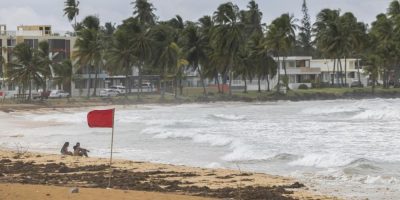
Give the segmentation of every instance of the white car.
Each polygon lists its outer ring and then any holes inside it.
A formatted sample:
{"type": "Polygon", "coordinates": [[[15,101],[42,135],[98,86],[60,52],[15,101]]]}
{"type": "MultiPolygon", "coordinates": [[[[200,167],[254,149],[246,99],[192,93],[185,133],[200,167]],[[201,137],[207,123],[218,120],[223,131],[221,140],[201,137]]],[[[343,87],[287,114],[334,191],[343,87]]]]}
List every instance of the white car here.
{"type": "Polygon", "coordinates": [[[69,97],[70,94],[69,93],[62,90],[52,90],[49,95],[49,98],[64,98],[69,97]]]}
{"type": "Polygon", "coordinates": [[[125,93],[126,89],[125,86],[118,85],[116,86],[111,86],[110,89],[114,89],[113,90],[118,92],[120,94],[125,93]]]}
{"type": "Polygon", "coordinates": [[[109,89],[105,89],[101,90],[99,95],[102,97],[113,97],[118,95],[120,93],[114,89],[107,88],[109,89]]]}

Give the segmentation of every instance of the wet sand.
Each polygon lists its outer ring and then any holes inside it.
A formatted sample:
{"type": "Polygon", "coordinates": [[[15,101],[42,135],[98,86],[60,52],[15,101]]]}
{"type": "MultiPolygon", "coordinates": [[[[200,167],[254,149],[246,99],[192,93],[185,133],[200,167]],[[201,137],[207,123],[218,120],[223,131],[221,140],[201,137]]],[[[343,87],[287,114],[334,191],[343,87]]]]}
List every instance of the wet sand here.
{"type": "Polygon", "coordinates": [[[109,160],[101,158],[86,158],[27,152],[18,152],[7,150],[0,150],[0,200],[7,190],[7,199],[24,199],[22,195],[28,195],[34,191],[38,191],[37,199],[46,199],[49,194],[52,198],[47,199],[68,198],[74,195],[68,192],[70,188],[77,187],[81,189],[75,199],[91,199],[85,194],[99,194],[99,199],[104,196],[108,199],[123,199],[128,193],[144,195],[142,199],[200,199],[195,197],[229,199],[336,199],[338,198],[317,195],[302,184],[289,178],[258,173],[253,173],[222,169],[210,169],[180,166],[123,160],[114,160],[111,190],[107,190],[109,174],[109,160]],[[174,195],[185,195],[183,196],[172,196],[174,195]],[[11,187],[14,189],[6,189],[11,187]]]}

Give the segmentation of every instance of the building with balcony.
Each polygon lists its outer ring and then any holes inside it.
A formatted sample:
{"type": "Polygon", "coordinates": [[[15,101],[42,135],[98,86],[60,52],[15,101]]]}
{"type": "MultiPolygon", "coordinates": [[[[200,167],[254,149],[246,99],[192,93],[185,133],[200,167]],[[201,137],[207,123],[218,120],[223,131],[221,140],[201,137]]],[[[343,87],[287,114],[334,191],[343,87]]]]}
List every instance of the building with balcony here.
{"type": "MultiPolygon", "coordinates": [[[[321,72],[319,68],[310,68],[310,64],[312,61],[312,57],[304,56],[295,56],[291,57],[280,57],[278,63],[278,58],[275,58],[279,68],[278,73],[279,71],[282,81],[285,74],[285,67],[286,69],[286,74],[288,78],[288,85],[290,89],[297,89],[300,85],[304,84],[311,88],[311,83],[316,82],[320,77],[321,72]]],[[[275,76],[274,80],[275,86],[277,83],[277,76],[275,76]]]]}
{"type": "Polygon", "coordinates": [[[320,81],[322,83],[338,85],[342,84],[342,80],[343,78],[343,83],[349,85],[353,82],[357,82],[360,80],[363,85],[366,86],[368,81],[368,77],[365,73],[359,59],[352,58],[344,59],[344,58],[339,61],[338,59],[334,60],[335,59],[312,59],[310,66],[313,69],[320,69],[321,72],[320,81]]]}
{"type": "MultiPolygon", "coordinates": [[[[14,48],[17,44],[24,43],[37,50],[39,42],[43,41],[47,41],[49,45],[49,49],[50,53],[49,58],[55,62],[59,62],[72,57],[73,51],[73,47],[75,43],[76,38],[65,34],[55,33],[52,32],[51,26],[47,25],[21,26],[18,26],[16,31],[8,31],[6,25],[0,25],[0,55],[3,59],[3,63],[0,63],[0,90],[5,91],[14,91],[18,90],[18,85],[7,81],[5,76],[5,68],[4,64],[12,61],[14,58],[13,52],[14,48]]],[[[71,90],[69,84],[61,85],[52,83],[50,80],[47,85],[48,85],[48,90],[53,89],[63,89],[69,91],[71,90]]],[[[34,86],[35,89],[40,89],[36,86],[34,86]]]]}

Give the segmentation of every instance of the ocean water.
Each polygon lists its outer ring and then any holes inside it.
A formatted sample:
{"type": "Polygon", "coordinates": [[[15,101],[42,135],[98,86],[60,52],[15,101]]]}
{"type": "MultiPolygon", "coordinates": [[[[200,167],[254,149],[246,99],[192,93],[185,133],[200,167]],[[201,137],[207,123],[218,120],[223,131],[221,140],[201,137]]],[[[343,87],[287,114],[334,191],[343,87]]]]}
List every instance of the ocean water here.
{"type": "MultiPolygon", "coordinates": [[[[115,121],[114,156],[119,158],[214,168],[231,168],[294,177],[314,189],[325,194],[337,195],[346,199],[400,199],[400,99],[370,99],[368,100],[344,100],[293,102],[190,104],[180,105],[148,105],[117,107],[115,121]]],[[[65,140],[73,144],[79,141],[83,147],[88,148],[91,156],[109,157],[111,129],[89,129],[86,124],[86,115],[90,108],[42,110],[26,112],[0,113],[0,147],[58,153],[65,140]]]]}

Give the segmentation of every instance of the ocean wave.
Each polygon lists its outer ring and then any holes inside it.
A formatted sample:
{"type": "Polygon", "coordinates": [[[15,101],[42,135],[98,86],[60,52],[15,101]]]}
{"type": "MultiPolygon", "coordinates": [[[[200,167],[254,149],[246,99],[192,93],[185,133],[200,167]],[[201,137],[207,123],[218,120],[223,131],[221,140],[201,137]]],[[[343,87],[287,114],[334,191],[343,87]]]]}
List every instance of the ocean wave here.
{"type": "Polygon", "coordinates": [[[344,166],[352,162],[354,160],[350,158],[340,154],[307,154],[309,155],[305,155],[302,157],[289,163],[289,165],[297,166],[314,167],[322,168],[337,167],[344,166]]]}
{"type": "Polygon", "coordinates": [[[314,108],[308,108],[301,111],[302,114],[317,115],[322,114],[320,115],[327,114],[346,113],[355,112],[359,112],[365,109],[362,108],[357,106],[353,106],[353,105],[351,106],[342,106],[326,107],[320,108],[322,107],[314,108]]]}
{"type": "Polygon", "coordinates": [[[390,120],[399,120],[400,118],[400,114],[398,109],[390,108],[385,107],[385,108],[376,109],[372,109],[366,110],[352,117],[352,119],[356,119],[361,120],[359,119],[366,120],[390,120]]]}
{"type": "Polygon", "coordinates": [[[200,143],[207,144],[211,146],[223,147],[226,146],[232,151],[224,155],[221,159],[225,161],[232,162],[237,162],[257,160],[262,160],[267,158],[254,152],[251,147],[245,144],[238,139],[227,136],[207,133],[207,134],[203,133],[197,129],[193,129],[189,131],[186,128],[185,131],[181,130],[168,130],[161,128],[151,127],[143,130],[142,131],[143,134],[152,134],[154,139],[187,139],[195,143],[200,143]]]}
{"type": "Polygon", "coordinates": [[[210,114],[209,117],[214,119],[230,121],[234,121],[243,120],[247,118],[244,116],[232,114],[210,114]]]}
{"type": "Polygon", "coordinates": [[[58,113],[44,114],[46,115],[40,114],[28,114],[24,116],[24,118],[29,120],[41,122],[50,122],[69,123],[86,123],[86,121],[87,113],[79,112],[77,113],[58,113]]]}
{"type": "Polygon", "coordinates": [[[226,146],[233,142],[234,139],[231,138],[227,136],[212,134],[207,133],[207,134],[201,132],[200,130],[196,129],[187,129],[181,130],[177,129],[173,130],[168,130],[163,128],[157,127],[150,127],[150,128],[143,129],[141,133],[146,134],[150,134],[154,135],[153,138],[158,139],[180,139],[178,138],[186,139],[190,139],[192,142],[197,143],[204,143],[208,144],[212,146],[226,146]]]}
{"type": "Polygon", "coordinates": [[[282,154],[278,154],[270,158],[269,160],[285,161],[291,161],[299,158],[299,156],[297,155],[285,153],[280,153],[282,154]]]}

